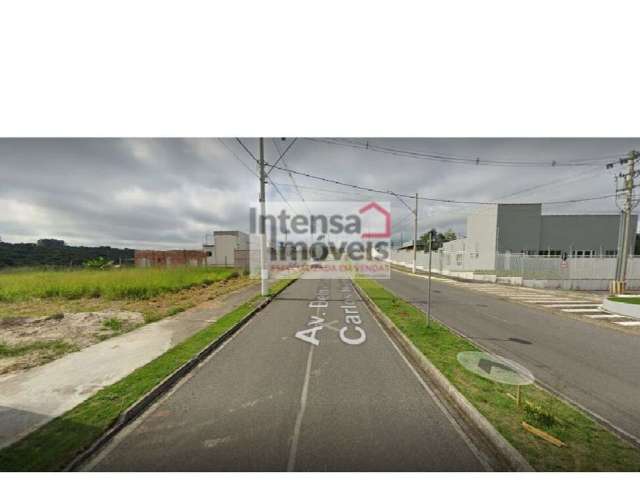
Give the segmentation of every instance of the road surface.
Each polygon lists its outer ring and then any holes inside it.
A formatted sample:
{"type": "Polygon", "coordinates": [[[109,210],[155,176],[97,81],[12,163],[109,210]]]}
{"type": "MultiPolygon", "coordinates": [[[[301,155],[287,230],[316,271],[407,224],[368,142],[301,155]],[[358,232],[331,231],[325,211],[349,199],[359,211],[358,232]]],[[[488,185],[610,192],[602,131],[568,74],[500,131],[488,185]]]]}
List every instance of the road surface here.
{"type": "MultiPolygon", "coordinates": [[[[531,307],[434,280],[432,284],[432,316],[462,333],[493,352],[519,362],[530,370],[539,381],[580,404],[632,436],[640,438],[640,337],[628,334],[569,317],[564,317],[531,307]]],[[[391,279],[380,282],[392,292],[426,310],[427,279],[392,269],[391,279]]]]}
{"type": "Polygon", "coordinates": [[[228,342],[175,389],[118,436],[87,468],[102,471],[476,471],[484,470],[482,457],[450,416],[443,409],[358,298],[349,280],[299,280],[259,313],[228,342]]]}

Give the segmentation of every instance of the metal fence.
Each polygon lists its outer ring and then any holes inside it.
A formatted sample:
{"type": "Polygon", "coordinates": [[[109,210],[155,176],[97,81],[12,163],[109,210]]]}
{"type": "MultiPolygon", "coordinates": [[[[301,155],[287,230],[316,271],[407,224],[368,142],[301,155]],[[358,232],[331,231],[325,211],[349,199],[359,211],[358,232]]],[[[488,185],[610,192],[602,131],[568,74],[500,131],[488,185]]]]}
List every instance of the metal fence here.
{"type": "MultiPolygon", "coordinates": [[[[469,252],[448,252],[438,251],[432,253],[432,270],[442,273],[453,272],[471,272],[478,274],[495,275],[501,277],[520,277],[526,279],[555,280],[611,280],[615,278],[616,262],[616,257],[612,256],[578,257],[570,257],[564,260],[559,256],[552,256],[500,253],[492,256],[494,258],[481,258],[478,254],[469,252]]],[[[630,256],[628,262],[627,279],[640,279],[640,256],[630,256]]],[[[391,259],[396,262],[401,262],[408,266],[413,263],[413,251],[391,251],[391,259]]],[[[429,254],[424,252],[417,252],[416,259],[416,265],[420,268],[428,268],[429,254]]]]}

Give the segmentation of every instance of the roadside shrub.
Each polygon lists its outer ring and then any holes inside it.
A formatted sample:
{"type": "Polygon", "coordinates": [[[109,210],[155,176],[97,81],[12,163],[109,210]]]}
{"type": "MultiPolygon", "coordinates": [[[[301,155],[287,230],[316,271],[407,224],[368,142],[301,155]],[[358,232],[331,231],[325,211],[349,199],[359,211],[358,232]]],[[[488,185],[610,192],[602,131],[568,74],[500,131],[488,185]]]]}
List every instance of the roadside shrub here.
{"type": "Polygon", "coordinates": [[[553,427],[558,422],[550,405],[537,405],[527,401],[524,405],[524,419],[530,424],[536,426],[547,428],[553,427]]]}

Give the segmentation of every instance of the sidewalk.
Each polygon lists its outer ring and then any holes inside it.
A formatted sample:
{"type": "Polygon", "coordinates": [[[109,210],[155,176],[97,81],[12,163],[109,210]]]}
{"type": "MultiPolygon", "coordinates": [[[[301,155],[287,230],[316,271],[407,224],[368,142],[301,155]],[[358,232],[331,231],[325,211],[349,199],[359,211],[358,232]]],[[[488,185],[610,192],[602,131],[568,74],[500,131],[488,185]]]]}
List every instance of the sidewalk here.
{"type": "Polygon", "coordinates": [[[261,286],[257,284],[235,291],[176,315],[145,326],[133,331],[93,345],[85,349],[68,355],[50,363],[25,371],[0,376],[0,448],[6,447],[50,420],[76,406],[103,387],[114,383],[158,356],[259,293],[261,286]]]}

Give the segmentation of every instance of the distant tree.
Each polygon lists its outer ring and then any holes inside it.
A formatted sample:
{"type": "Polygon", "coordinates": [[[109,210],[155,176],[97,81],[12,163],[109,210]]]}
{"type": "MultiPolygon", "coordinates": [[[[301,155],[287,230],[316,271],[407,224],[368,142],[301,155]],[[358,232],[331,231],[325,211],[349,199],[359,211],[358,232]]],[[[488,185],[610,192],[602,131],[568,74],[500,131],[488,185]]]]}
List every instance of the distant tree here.
{"type": "Polygon", "coordinates": [[[84,261],[102,257],[108,260],[120,263],[133,264],[134,250],[113,248],[107,246],[95,247],[75,247],[69,246],[49,248],[31,243],[23,243],[15,244],[3,242],[0,245],[0,267],[43,266],[81,266],[84,261]]]}
{"type": "Polygon", "coordinates": [[[456,240],[457,238],[457,236],[455,232],[450,228],[444,233],[444,241],[448,242],[449,241],[456,240]]]}
{"type": "Polygon", "coordinates": [[[65,243],[63,240],[53,239],[40,239],[36,242],[38,247],[53,248],[61,248],[65,247],[65,243]]]}
{"type": "Polygon", "coordinates": [[[431,250],[436,251],[441,248],[443,244],[449,241],[456,240],[457,238],[456,234],[452,229],[448,229],[445,233],[437,232],[436,228],[432,228],[432,229],[424,234],[420,238],[420,242],[423,246],[424,251],[429,251],[429,237],[431,234],[431,250]]]}

